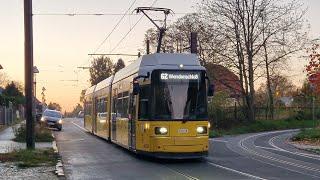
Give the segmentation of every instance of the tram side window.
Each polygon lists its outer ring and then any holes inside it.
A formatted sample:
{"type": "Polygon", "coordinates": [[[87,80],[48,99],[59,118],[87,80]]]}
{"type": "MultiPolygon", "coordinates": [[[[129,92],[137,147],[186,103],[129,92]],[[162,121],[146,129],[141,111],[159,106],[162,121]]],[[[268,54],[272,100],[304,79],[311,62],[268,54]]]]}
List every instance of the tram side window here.
{"type": "Polygon", "coordinates": [[[107,117],[108,111],[107,113],[107,109],[108,99],[107,98],[103,98],[102,102],[103,100],[103,106],[102,110],[103,114],[103,117],[107,117]]]}
{"type": "Polygon", "coordinates": [[[91,115],[92,107],[92,102],[87,102],[85,105],[85,115],[91,115]]]}
{"type": "Polygon", "coordinates": [[[127,92],[122,92],[124,93],[120,93],[115,97],[114,98],[114,107],[113,112],[116,113],[116,117],[121,118],[128,118],[129,106],[129,93],[127,92]]]}
{"type": "Polygon", "coordinates": [[[107,112],[106,108],[107,104],[108,103],[107,98],[103,98],[102,101],[102,112],[105,113],[107,112]]]}
{"type": "Polygon", "coordinates": [[[106,117],[106,104],[107,100],[106,98],[102,98],[98,100],[97,101],[97,113],[98,113],[100,117],[106,117]]]}
{"type": "Polygon", "coordinates": [[[116,117],[120,117],[121,119],[122,115],[122,99],[119,98],[119,95],[118,98],[116,102],[116,117]]]}
{"type": "Polygon", "coordinates": [[[149,117],[149,106],[150,90],[150,85],[145,85],[141,86],[141,89],[139,95],[139,119],[148,119],[149,117]]]}
{"type": "Polygon", "coordinates": [[[125,97],[123,97],[122,102],[122,110],[123,116],[122,117],[128,118],[129,103],[129,97],[127,96],[125,97]]]}
{"type": "Polygon", "coordinates": [[[115,121],[117,109],[117,97],[113,97],[112,104],[112,117],[111,115],[113,121],[114,119],[115,121]]]}
{"type": "Polygon", "coordinates": [[[100,100],[96,100],[95,103],[96,101],[95,108],[96,113],[99,113],[100,111],[100,100]]]}

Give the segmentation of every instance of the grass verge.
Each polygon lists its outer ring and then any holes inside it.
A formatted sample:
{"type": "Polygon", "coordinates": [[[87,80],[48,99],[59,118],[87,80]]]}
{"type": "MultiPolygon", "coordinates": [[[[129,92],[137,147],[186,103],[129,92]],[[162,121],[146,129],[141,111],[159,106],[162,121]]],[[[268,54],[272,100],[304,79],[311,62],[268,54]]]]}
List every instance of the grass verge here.
{"type": "MultiPolygon", "coordinates": [[[[38,142],[51,142],[55,139],[52,136],[51,130],[48,129],[44,127],[37,125],[35,128],[35,141],[38,142]]],[[[17,142],[25,142],[26,140],[26,129],[25,125],[22,125],[18,128],[14,128],[14,130],[15,138],[13,140],[17,142]]]]}
{"type": "Polygon", "coordinates": [[[17,150],[9,153],[1,154],[0,155],[0,161],[3,162],[16,162],[18,167],[23,168],[41,166],[52,166],[56,164],[57,162],[58,155],[56,154],[52,148],[50,149],[46,149],[26,150],[17,150]]]}
{"type": "Polygon", "coordinates": [[[309,128],[314,126],[314,122],[311,120],[259,120],[261,121],[256,121],[252,123],[248,124],[243,124],[233,127],[229,129],[215,129],[210,131],[209,135],[211,138],[215,137],[219,137],[225,135],[234,135],[239,134],[252,133],[268,131],[283,130],[288,129],[305,128],[309,128]]]}
{"type": "Polygon", "coordinates": [[[293,139],[290,140],[295,141],[306,141],[308,142],[320,144],[320,128],[314,128],[312,129],[302,129],[298,134],[291,138],[293,139]]]}

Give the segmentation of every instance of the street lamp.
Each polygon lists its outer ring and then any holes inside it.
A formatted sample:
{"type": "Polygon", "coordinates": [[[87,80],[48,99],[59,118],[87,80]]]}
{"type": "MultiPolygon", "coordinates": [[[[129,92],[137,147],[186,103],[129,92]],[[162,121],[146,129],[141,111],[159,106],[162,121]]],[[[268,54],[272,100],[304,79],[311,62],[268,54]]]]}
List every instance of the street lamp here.
{"type": "Polygon", "coordinates": [[[33,97],[34,107],[33,105],[34,111],[33,112],[35,116],[37,113],[37,109],[36,111],[37,107],[37,103],[36,105],[37,100],[36,93],[36,74],[40,73],[39,72],[38,68],[35,66],[33,66],[34,81],[34,99],[33,97]]]}
{"type": "Polygon", "coordinates": [[[39,72],[38,68],[36,67],[38,66],[33,66],[34,80],[34,96],[36,100],[36,74],[40,73],[39,72]]]}

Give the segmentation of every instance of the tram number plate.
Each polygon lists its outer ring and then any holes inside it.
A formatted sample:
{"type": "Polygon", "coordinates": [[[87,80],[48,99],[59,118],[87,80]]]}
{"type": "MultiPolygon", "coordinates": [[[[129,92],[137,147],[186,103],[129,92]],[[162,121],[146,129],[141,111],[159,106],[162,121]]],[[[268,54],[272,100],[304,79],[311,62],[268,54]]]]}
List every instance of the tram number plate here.
{"type": "Polygon", "coordinates": [[[178,133],[188,133],[188,129],[180,129],[179,128],[178,133]]]}

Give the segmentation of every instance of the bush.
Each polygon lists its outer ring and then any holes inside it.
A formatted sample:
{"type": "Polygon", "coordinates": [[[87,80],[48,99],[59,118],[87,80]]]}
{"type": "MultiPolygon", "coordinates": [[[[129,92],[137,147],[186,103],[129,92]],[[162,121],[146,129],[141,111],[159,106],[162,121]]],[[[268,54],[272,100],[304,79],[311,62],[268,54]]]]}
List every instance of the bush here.
{"type": "MultiPolygon", "coordinates": [[[[35,129],[35,141],[38,142],[52,142],[54,139],[50,130],[44,127],[38,126],[36,126],[35,129]]],[[[26,140],[26,129],[25,125],[21,125],[20,127],[14,129],[15,138],[13,140],[17,142],[25,142],[26,140]]]]}
{"type": "MultiPolygon", "coordinates": [[[[295,119],[291,120],[264,120],[256,121],[252,123],[246,123],[232,127],[232,128],[225,130],[212,130],[220,132],[220,135],[230,135],[237,134],[252,133],[268,131],[281,130],[289,129],[304,128],[309,128],[314,126],[314,122],[311,120],[298,120],[295,119]]],[[[211,134],[210,132],[210,137],[216,137],[216,132],[212,132],[211,134]]]]}
{"type": "Polygon", "coordinates": [[[244,111],[244,109],[240,107],[236,107],[234,103],[234,100],[230,98],[229,97],[225,92],[217,92],[208,105],[208,115],[211,123],[215,128],[220,129],[227,129],[232,127],[236,125],[245,120],[244,111]]]}
{"type": "Polygon", "coordinates": [[[320,129],[318,128],[315,128],[311,129],[302,129],[297,135],[292,138],[293,141],[312,141],[310,142],[320,141],[320,129]]]}

